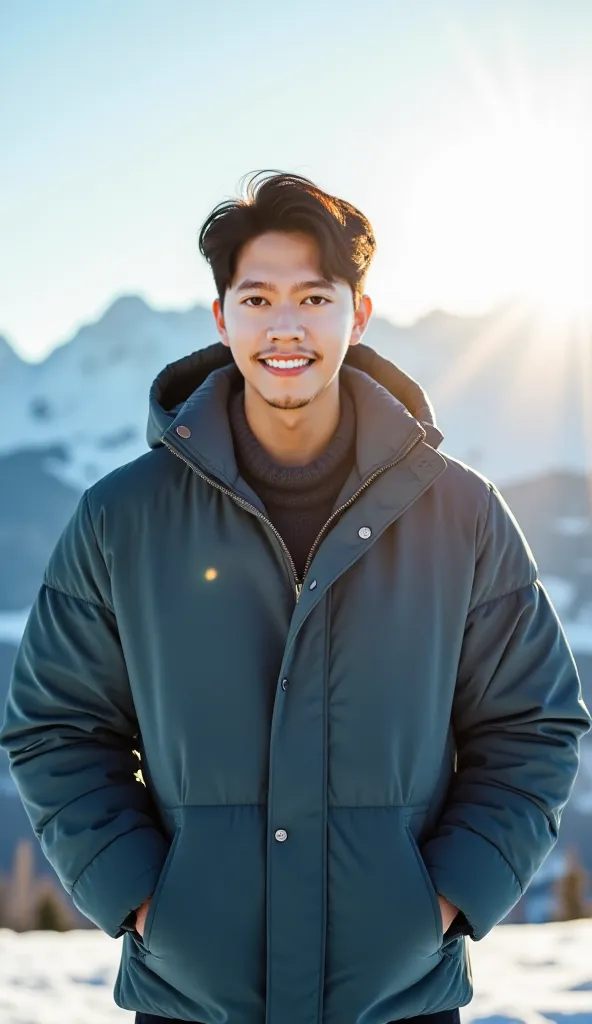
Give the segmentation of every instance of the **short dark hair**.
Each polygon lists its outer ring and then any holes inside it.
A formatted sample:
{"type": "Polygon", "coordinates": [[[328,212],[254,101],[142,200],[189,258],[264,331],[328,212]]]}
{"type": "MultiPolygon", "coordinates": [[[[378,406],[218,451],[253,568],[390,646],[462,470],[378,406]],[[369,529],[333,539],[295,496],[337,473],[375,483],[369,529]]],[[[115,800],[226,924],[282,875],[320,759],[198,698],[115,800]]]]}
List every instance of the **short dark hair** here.
{"type": "Polygon", "coordinates": [[[202,226],[199,235],[199,250],[211,266],[220,304],[223,305],[224,296],[233,279],[240,250],[245,243],[268,231],[305,232],[317,242],[322,275],[329,280],[342,279],[350,284],[356,311],[363,293],[365,278],[376,247],[375,240],[370,222],[358,209],[346,201],[323,191],[308,178],[295,174],[257,170],[249,181],[245,197],[220,203],[215,207],[202,226]],[[258,176],[273,174],[257,182],[258,176]]]}

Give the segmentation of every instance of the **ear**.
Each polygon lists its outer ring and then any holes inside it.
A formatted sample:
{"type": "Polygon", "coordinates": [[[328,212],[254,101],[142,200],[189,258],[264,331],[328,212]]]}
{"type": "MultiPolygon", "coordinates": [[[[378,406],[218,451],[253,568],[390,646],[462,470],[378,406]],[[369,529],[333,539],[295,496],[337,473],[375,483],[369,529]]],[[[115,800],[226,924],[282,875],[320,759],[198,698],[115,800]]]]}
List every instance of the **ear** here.
{"type": "Polygon", "coordinates": [[[230,347],[230,344],[227,333],[221,304],[218,298],[213,301],[212,310],[219,335],[221,341],[225,346],[230,347]]]}
{"type": "Polygon", "coordinates": [[[360,302],[359,307],[354,316],[354,323],[349,343],[350,346],[359,343],[368,325],[373,309],[371,297],[367,295],[362,295],[360,302]]]}

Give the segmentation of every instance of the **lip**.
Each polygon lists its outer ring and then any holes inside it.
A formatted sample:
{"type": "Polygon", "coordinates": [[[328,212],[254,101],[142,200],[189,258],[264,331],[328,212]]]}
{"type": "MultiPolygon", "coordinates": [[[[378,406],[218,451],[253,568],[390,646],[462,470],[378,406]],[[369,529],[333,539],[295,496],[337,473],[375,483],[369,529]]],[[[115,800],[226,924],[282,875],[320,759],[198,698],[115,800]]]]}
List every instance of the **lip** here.
{"type": "Polygon", "coordinates": [[[284,377],[290,377],[300,375],[310,369],[316,360],[311,356],[300,353],[296,354],[283,356],[271,355],[260,357],[258,360],[261,366],[268,372],[273,375],[284,377]],[[290,362],[290,360],[307,358],[312,360],[309,364],[301,367],[291,368],[277,368],[266,365],[265,358],[272,358],[278,361],[290,362]]]}

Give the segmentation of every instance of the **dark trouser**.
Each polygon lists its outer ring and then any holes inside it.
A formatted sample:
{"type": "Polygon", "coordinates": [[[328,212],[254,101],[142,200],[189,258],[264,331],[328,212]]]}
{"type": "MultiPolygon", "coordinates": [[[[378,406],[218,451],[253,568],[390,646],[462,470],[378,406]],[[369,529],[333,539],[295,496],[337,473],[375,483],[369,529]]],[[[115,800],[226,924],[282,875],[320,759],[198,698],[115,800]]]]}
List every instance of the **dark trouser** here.
{"type": "MultiPolygon", "coordinates": [[[[422,1015],[406,1019],[407,1024],[446,1024],[460,1024],[460,1016],[459,1009],[453,1009],[432,1014],[422,1015]]],[[[136,1011],[135,1024],[189,1024],[181,1020],[152,1015],[136,1011]]],[[[199,1024],[199,1022],[193,1022],[193,1024],[199,1024]]]]}

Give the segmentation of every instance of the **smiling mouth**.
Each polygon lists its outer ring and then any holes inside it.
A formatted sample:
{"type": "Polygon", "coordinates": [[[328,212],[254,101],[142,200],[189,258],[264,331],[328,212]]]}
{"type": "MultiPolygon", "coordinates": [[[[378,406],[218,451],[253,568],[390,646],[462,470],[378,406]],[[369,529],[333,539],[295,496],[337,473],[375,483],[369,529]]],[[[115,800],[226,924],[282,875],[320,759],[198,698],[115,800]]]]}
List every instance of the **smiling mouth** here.
{"type": "Polygon", "coordinates": [[[299,374],[303,372],[316,361],[313,357],[307,357],[293,356],[291,357],[266,357],[259,359],[260,364],[266,368],[269,372],[286,376],[290,376],[299,374]]]}

